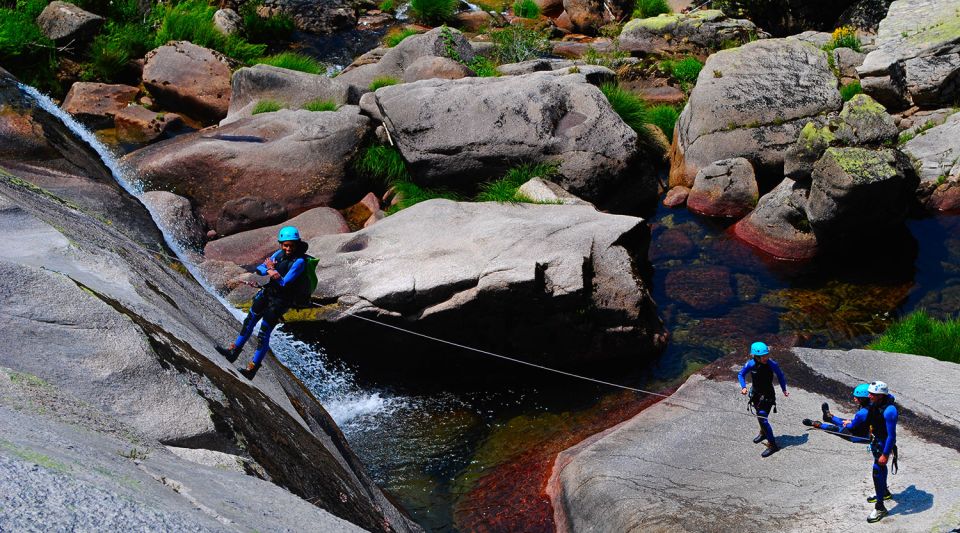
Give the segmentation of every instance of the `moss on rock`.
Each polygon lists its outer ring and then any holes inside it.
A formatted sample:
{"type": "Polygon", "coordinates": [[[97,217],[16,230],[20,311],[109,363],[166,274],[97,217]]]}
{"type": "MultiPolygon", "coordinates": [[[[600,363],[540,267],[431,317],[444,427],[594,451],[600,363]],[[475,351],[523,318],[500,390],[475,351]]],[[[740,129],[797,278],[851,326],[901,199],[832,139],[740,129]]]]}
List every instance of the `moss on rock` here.
{"type": "Polygon", "coordinates": [[[829,158],[837,164],[842,170],[853,178],[855,182],[866,183],[893,178],[898,174],[894,165],[895,159],[893,152],[889,149],[873,150],[855,147],[848,148],[828,148],[823,157],[825,159],[829,158]]]}
{"type": "Polygon", "coordinates": [[[812,152],[817,150],[818,147],[829,146],[836,138],[827,125],[819,129],[815,122],[808,122],[800,132],[799,139],[807,150],[812,152]]]}

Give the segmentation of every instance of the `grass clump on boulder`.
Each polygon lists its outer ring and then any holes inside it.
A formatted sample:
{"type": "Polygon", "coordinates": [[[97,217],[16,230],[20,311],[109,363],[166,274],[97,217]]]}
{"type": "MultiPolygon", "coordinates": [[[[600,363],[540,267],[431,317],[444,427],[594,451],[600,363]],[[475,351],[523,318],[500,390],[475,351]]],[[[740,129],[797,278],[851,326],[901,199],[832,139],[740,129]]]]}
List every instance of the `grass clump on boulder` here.
{"type": "Polygon", "coordinates": [[[672,143],[675,125],[679,117],[680,112],[676,107],[665,105],[656,105],[647,109],[647,119],[649,123],[658,127],[666,136],[672,143]]]}
{"type": "Polygon", "coordinates": [[[635,131],[638,135],[645,136],[647,132],[645,124],[648,122],[648,117],[646,105],[642,98],[631,92],[622,88],[617,83],[605,83],[600,88],[613,109],[629,127],[635,131]]]}
{"type": "Polygon", "coordinates": [[[251,113],[253,115],[278,111],[284,107],[281,103],[276,101],[270,100],[260,100],[254,107],[251,113]]]}
{"type": "Polygon", "coordinates": [[[698,76],[704,65],[694,57],[687,57],[679,60],[668,60],[660,62],[660,68],[665,72],[678,81],[683,86],[696,82],[698,76]]]}
{"type": "Polygon", "coordinates": [[[921,309],[911,314],[891,326],[883,335],[868,346],[869,349],[891,352],[928,356],[944,361],[960,363],[960,318],[949,319],[944,321],[940,321],[929,316],[925,311],[921,309]]]}
{"type": "Polygon", "coordinates": [[[386,47],[391,48],[396,46],[402,42],[406,38],[419,33],[417,30],[409,27],[405,27],[401,28],[394,28],[387,32],[383,42],[386,47]]]}
{"type": "Polygon", "coordinates": [[[398,202],[387,209],[386,213],[390,215],[416,204],[430,199],[441,198],[451,200],[459,200],[460,198],[457,194],[441,189],[430,189],[424,188],[410,181],[398,181],[392,185],[398,197],[398,202]]]}
{"type": "Polygon", "coordinates": [[[314,74],[319,74],[323,73],[327,70],[322,63],[311,57],[306,55],[294,52],[285,52],[261,58],[255,60],[255,64],[264,64],[286,69],[314,74]]]}
{"type": "Polygon", "coordinates": [[[400,83],[400,80],[394,77],[386,76],[381,76],[383,77],[378,77],[373,80],[368,87],[370,91],[375,91],[380,88],[398,84],[400,83]]]}
{"type": "Polygon", "coordinates": [[[549,38],[542,32],[524,27],[520,25],[512,25],[504,29],[491,32],[490,36],[495,46],[495,56],[502,64],[522,62],[540,57],[546,54],[551,48],[549,38]]]}
{"type": "Polygon", "coordinates": [[[537,19],[540,15],[540,8],[534,0],[516,0],[513,6],[514,15],[522,18],[531,19],[537,19]]]}
{"type": "Polygon", "coordinates": [[[848,101],[858,94],[863,93],[862,87],[859,81],[855,81],[848,84],[844,85],[840,88],[840,93],[843,101],[846,102],[848,101]]]}
{"type": "Polygon", "coordinates": [[[666,0],[637,0],[632,13],[632,18],[648,18],[657,16],[661,14],[666,14],[671,13],[672,10],[666,0]]]}
{"type": "Polygon", "coordinates": [[[215,50],[242,63],[247,64],[262,56],[266,49],[265,44],[253,44],[236,35],[224,36],[214,25],[212,20],[217,8],[209,5],[203,0],[186,0],[177,4],[159,6],[161,23],[157,32],[155,42],[156,46],[161,46],[170,41],[187,40],[194,44],[215,50]]]}
{"type": "Polygon", "coordinates": [[[379,181],[385,185],[390,185],[402,181],[408,181],[410,177],[405,161],[397,148],[378,144],[373,144],[364,149],[353,165],[355,170],[361,174],[379,181]]]}
{"type": "Polygon", "coordinates": [[[303,109],[314,112],[331,111],[336,111],[339,107],[339,105],[332,101],[319,99],[308,102],[303,105],[303,109]]]}
{"type": "Polygon", "coordinates": [[[409,5],[411,13],[415,19],[421,22],[432,25],[439,25],[451,20],[456,12],[459,0],[411,0],[409,5]]]}

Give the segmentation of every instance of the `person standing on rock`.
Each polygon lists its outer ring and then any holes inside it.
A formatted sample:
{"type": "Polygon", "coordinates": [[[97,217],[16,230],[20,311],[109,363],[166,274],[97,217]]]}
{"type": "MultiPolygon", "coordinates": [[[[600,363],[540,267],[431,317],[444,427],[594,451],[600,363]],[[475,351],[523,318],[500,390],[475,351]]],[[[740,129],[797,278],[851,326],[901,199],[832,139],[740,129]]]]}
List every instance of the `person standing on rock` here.
{"type": "Polygon", "coordinates": [[[888,463],[892,456],[895,467],[897,454],[896,439],[896,427],[898,419],[898,410],[895,404],[895,398],[889,392],[888,385],[881,381],[874,381],[869,385],[868,390],[870,405],[866,420],[859,423],[868,425],[872,434],[872,439],[870,445],[874,460],[872,476],[874,484],[875,494],[866,501],[875,504],[875,508],[869,516],[867,522],[872,523],[880,521],[888,512],[883,502],[892,498],[887,485],[888,463]]]}
{"type": "Polygon", "coordinates": [[[242,325],[240,333],[234,343],[228,349],[217,345],[216,349],[232,363],[238,358],[244,345],[250,337],[257,322],[262,321],[258,337],[259,343],[252,360],[245,369],[240,370],[241,374],[252,380],[260,367],[263,359],[269,348],[270,335],[284,313],[310,296],[310,281],[306,275],[308,243],[301,240],[298,228],[291,226],[287,226],[280,229],[278,236],[280,248],[256,268],[257,273],[270,278],[253,299],[251,307],[242,325]]]}
{"type": "Polygon", "coordinates": [[[760,428],[760,432],[753,440],[754,444],[767,440],[767,449],[762,452],[761,457],[768,457],[780,449],[776,442],[772,428],[769,422],[769,415],[776,404],[776,396],[773,381],[774,373],[786,398],[790,395],[787,391],[785,376],[777,363],[769,357],[769,348],[764,342],[754,342],[751,346],[751,353],[752,359],[747,362],[738,374],[738,380],[741,387],[741,394],[747,395],[748,391],[745,380],[747,374],[751,375],[750,403],[755,411],[760,428]]]}

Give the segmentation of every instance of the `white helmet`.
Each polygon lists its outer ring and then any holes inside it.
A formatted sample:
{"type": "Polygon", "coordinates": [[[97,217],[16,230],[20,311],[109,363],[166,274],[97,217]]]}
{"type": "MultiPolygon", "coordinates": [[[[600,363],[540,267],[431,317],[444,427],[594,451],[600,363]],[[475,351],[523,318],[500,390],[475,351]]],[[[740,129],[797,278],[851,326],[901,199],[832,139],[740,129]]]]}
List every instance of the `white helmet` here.
{"type": "Polygon", "coordinates": [[[868,388],[868,392],[874,394],[885,395],[889,394],[888,386],[885,382],[879,381],[875,381],[870,384],[868,388]]]}

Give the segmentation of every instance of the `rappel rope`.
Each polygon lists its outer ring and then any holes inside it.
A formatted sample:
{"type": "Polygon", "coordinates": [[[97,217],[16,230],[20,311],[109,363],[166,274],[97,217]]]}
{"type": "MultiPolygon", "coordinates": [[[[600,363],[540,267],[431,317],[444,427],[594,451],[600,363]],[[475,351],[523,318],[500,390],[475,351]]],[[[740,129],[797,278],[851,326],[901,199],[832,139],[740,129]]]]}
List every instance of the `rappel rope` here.
{"type": "MultiPolygon", "coordinates": [[[[764,417],[739,411],[719,408],[715,406],[690,400],[674,398],[669,395],[625,385],[602,380],[530,362],[436,337],[390,324],[342,310],[335,310],[344,315],[419,337],[519,364],[578,379],[620,389],[663,398],[663,403],[670,403],[679,407],[688,408],[692,405],[712,409],[716,411],[748,416],[752,418],[769,419],[769,415],[764,417]]],[[[849,437],[852,435],[819,428],[810,428],[820,431],[845,437],[849,437]]]]}

